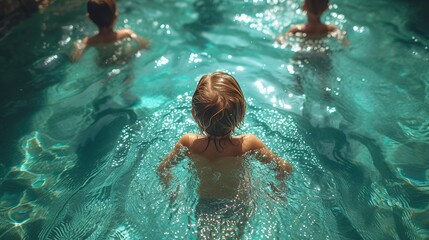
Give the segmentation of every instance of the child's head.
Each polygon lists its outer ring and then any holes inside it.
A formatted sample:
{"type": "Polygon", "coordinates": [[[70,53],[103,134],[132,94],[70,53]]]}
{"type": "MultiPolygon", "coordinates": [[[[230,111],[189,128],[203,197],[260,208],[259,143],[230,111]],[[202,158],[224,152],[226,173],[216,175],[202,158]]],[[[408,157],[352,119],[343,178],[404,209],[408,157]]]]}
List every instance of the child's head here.
{"type": "Polygon", "coordinates": [[[329,8],[329,0],[305,0],[304,4],[303,5],[303,9],[309,13],[316,15],[320,15],[326,10],[329,8]]]}
{"type": "Polygon", "coordinates": [[[225,137],[230,135],[234,131],[235,127],[238,127],[244,118],[246,107],[245,100],[241,89],[238,83],[231,75],[221,72],[215,72],[204,76],[200,79],[192,99],[192,113],[201,131],[209,136],[216,137],[225,137]]]}
{"type": "Polygon", "coordinates": [[[113,26],[114,23],[117,17],[116,8],[116,1],[114,0],[88,0],[87,5],[87,12],[90,19],[100,28],[113,26]]]}

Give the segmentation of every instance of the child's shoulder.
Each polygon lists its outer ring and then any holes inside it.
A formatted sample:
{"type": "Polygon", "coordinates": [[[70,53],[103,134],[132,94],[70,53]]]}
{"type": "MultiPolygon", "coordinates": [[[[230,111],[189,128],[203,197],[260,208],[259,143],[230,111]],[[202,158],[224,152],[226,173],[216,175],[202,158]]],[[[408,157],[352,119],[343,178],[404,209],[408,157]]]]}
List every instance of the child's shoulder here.
{"type": "Polygon", "coordinates": [[[301,33],[305,32],[305,24],[296,24],[298,25],[294,25],[285,33],[288,34],[292,34],[292,35],[294,34],[301,33]]]}
{"type": "Polygon", "coordinates": [[[106,35],[101,34],[103,35],[98,34],[93,36],[82,39],[82,41],[86,43],[86,45],[91,46],[102,44],[107,44],[112,43],[123,40],[127,38],[135,38],[136,34],[130,29],[119,29],[121,30],[116,30],[114,33],[106,35]]]}
{"type": "Polygon", "coordinates": [[[118,41],[119,40],[126,38],[135,38],[136,34],[133,30],[126,28],[124,29],[120,29],[116,31],[118,37],[118,41]]]}
{"type": "Polygon", "coordinates": [[[326,24],[327,31],[330,32],[328,33],[334,32],[338,30],[336,26],[337,25],[330,24],[326,24]]]}
{"type": "Polygon", "coordinates": [[[242,140],[244,151],[246,152],[259,149],[265,147],[264,143],[256,136],[252,134],[246,134],[239,136],[242,140]]]}
{"type": "Polygon", "coordinates": [[[186,133],[179,139],[179,143],[184,146],[189,148],[195,141],[196,140],[202,137],[201,135],[193,133],[186,133]]]}
{"type": "Polygon", "coordinates": [[[95,36],[86,37],[82,39],[82,41],[86,46],[91,47],[95,46],[106,41],[104,37],[97,35],[93,35],[95,36]]]}

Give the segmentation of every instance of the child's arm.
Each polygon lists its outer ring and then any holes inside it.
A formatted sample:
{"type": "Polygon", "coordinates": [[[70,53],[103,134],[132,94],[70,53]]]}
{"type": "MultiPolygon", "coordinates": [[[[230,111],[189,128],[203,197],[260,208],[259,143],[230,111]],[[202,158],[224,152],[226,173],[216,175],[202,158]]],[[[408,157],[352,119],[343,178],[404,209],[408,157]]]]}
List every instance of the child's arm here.
{"type": "Polygon", "coordinates": [[[186,134],[185,135],[181,137],[174,147],[172,151],[169,154],[158,167],[157,171],[160,175],[163,181],[167,186],[172,177],[171,173],[170,168],[184,158],[183,149],[189,146],[189,136],[190,135],[186,134]]]}
{"type": "Polygon", "coordinates": [[[126,29],[122,30],[126,35],[132,39],[137,43],[138,43],[141,48],[145,49],[149,48],[150,42],[144,38],[138,35],[133,31],[130,29],[126,29]]]}
{"type": "Polygon", "coordinates": [[[328,31],[331,37],[333,37],[339,40],[343,45],[347,46],[349,44],[347,39],[346,36],[346,31],[343,30],[338,28],[335,25],[329,24],[327,25],[328,31]]]}
{"type": "Polygon", "coordinates": [[[346,31],[340,29],[336,29],[336,30],[333,34],[333,36],[337,38],[343,45],[348,46],[349,44],[348,40],[346,36],[346,31]]]}
{"type": "Polygon", "coordinates": [[[288,177],[288,175],[292,173],[293,170],[291,165],[286,161],[269,150],[265,145],[260,139],[253,135],[250,135],[250,137],[251,151],[256,154],[255,155],[258,160],[264,163],[270,163],[274,162],[276,166],[276,168],[277,176],[276,174],[277,179],[282,180],[288,177]]]}
{"type": "Polygon", "coordinates": [[[286,43],[289,37],[292,36],[297,33],[302,31],[303,25],[293,25],[288,31],[277,37],[276,36],[276,41],[278,44],[282,44],[286,43]]]}
{"type": "Polygon", "coordinates": [[[81,57],[87,48],[88,44],[88,38],[83,38],[85,39],[79,40],[74,44],[74,47],[72,52],[70,56],[72,62],[77,62],[81,57]]]}
{"type": "Polygon", "coordinates": [[[150,44],[150,42],[144,38],[134,33],[132,35],[131,33],[131,38],[137,42],[141,47],[145,49],[149,48],[150,44]]]}

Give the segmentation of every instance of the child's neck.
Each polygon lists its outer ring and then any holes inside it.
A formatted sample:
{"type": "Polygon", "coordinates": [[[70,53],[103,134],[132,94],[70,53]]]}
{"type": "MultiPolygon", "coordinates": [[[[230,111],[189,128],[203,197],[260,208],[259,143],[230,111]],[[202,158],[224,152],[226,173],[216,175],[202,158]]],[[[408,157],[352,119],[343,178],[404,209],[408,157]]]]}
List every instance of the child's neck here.
{"type": "Polygon", "coordinates": [[[98,33],[99,31],[98,35],[107,35],[111,34],[115,32],[113,28],[113,26],[109,26],[111,27],[103,27],[98,29],[98,33]]]}
{"type": "Polygon", "coordinates": [[[322,23],[321,19],[321,15],[319,15],[307,14],[307,24],[305,25],[312,27],[310,26],[315,26],[324,25],[324,23],[322,23]]]}
{"type": "Polygon", "coordinates": [[[226,134],[228,135],[222,136],[213,136],[207,135],[206,137],[210,139],[220,140],[221,139],[231,139],[232,137],[231,133],[226,134]]]}

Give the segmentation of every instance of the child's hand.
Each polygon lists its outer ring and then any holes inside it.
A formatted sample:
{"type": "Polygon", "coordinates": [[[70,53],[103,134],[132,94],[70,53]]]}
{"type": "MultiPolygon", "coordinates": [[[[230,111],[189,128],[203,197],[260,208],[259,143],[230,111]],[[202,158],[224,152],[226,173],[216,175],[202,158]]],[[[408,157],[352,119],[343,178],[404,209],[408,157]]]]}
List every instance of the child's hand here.
{"type": "Polygon", "coordinates": [[[289,162],[286,161],[280,158],[277,158],[273,161],[275,161],[277,165],[276,174],[276,179],[282,182],[287,179],[292,172],[293,171],[292,167],[289,162]]]}
{"type": "Polygon", "coordinates": [[[339,40],[344,46],[348,46],[349,44],[349,42],[347,38],[346,37],[346,31],[339,29],[337,29],[331,33],[331,37],[332,36],[339,40]]]}
{"type": "Polygon", "coordinates": [[[284,181],[279,181],[280,184],[279,187],[275,186],[273,182],[270,182],[269,184],[271,189],[274,194],[268,194],[272,199],[277,201],[278,200],[282,200],[280,201],[286,202],[287,200],[285,195],[286,189],[286,185],[284,181]]]}
{"type": "Polygon", "coordinates": [[[279,187],[275,186],[273,182],[270,182],[270,186],[273,191],[273,192],[278,193],[284,192],[286,189],[286,185],[284,181],[279,181],[280,185],[279,183],[279,187]]]}
{"type": "Polygon", "coordinates": [[[278,44],[282,45],[286,43],[287,38],[286,33],[285,33],[281,35],[276,37],[275,42],[278,44]]]}
{"type": "Polygon", "coordinates": [[[180,186],[178,185],[175,191],[175,192],[170,195],[170,204],[171,204],[175,201],[179,194],[180,190],[180,186]]]}
{"type": "Polygon", "coordinates": [[[162,181],[165,186],[168,187],[172,178],[172,174],[169,172],[161,172],[160,175],[162,181]]]}

